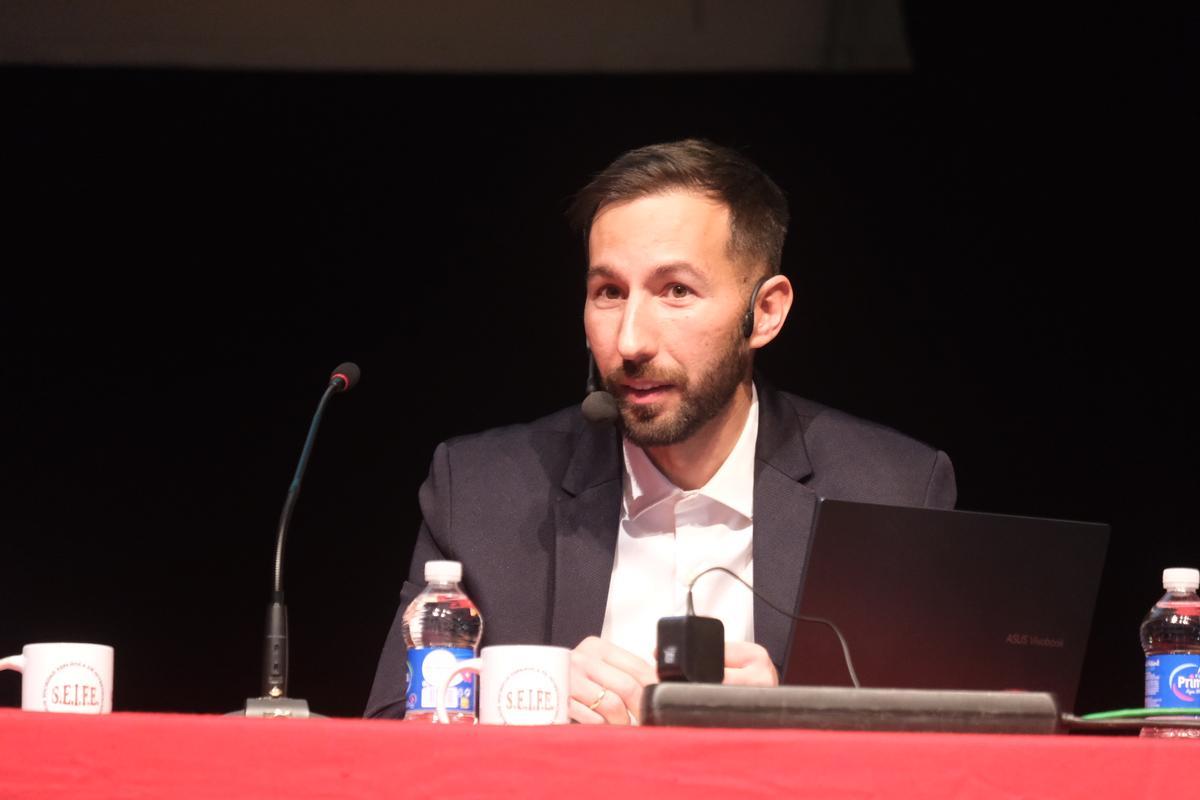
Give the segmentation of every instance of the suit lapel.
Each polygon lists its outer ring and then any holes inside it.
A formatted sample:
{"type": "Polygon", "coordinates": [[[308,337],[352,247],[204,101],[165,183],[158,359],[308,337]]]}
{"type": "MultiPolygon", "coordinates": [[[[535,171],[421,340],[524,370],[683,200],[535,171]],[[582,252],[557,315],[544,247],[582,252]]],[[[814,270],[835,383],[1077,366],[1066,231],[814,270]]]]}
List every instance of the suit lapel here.
{"type": "MultiPolygon", "coordinates": [[[[801,586],[817,495],[801,482],[813,472],[803,440],[803,433],[797,413],[780,394],[762,381],[756,380],[759,397],[759,430],[756,444],[754,492],[753,573],[755,587],[767,600],[790,613],[794,613],[801,586]]],[[[783,664],[792,622],[757,597],[754,601],[755,641],[766,648],[777,665],[783,664]]]]}
{"type": "Polygon", "coordinates": [[[588,635],[599,635],[602,628],[616,545],[622,498],[622,472],[619,437],[613,427],[586,424],[578,438],[555,507],[556,542],[554,583],[550,625],[550,643],[572,648],[588,635]]]}

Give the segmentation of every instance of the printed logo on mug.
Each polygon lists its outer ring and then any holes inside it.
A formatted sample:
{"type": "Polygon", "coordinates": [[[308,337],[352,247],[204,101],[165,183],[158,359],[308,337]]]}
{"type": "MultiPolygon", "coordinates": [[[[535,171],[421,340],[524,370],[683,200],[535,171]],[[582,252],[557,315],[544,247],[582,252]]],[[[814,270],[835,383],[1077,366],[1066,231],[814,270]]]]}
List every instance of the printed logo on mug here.
{"type": "Polygon", "coordinates": [[[539,645],[498,645],[483,648],[480,657],[460,662],[457,668],[442,678],[438,698],[438,719],[444,722],[448,721],[445,710],[446,689],[460,672],[474,672],[480,674],[478,696],[478,722],[487,725],[540,725],[567,724],[569,720],[569,699],[570,651],[565,648],[539,645]]]}
{"type": "Polygon", "coordinates": [[[112,646],[83,643],[39,643],[24,646],[22,654],[0,659],[0,671],[9,669],[22,673],[22,710],[90,714],[110,713],[112,709],[114,652],[112,646]]]}

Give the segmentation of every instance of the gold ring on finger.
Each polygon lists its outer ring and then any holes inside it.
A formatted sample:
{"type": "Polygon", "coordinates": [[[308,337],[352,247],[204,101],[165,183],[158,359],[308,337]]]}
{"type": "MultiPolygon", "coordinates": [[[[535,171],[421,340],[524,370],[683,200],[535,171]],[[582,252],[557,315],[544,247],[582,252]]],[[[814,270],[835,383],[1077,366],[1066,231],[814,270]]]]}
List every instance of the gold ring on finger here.
{"type": "Polygon", "coordinates": [[[597,708],[607,695],[607,689],[603,688],[599,694],[591,704],[587,706],[588,710],[595,711],[597,708]]]}

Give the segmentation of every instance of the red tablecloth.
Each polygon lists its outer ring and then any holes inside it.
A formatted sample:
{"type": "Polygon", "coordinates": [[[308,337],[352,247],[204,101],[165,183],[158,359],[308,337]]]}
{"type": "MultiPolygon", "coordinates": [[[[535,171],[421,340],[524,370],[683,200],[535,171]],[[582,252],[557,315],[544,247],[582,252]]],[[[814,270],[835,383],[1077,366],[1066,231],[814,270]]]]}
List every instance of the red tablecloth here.
{"type": "Polygon", "coordinates": [[[604,798],[614,800],[712,797],[867,798],[1155,798],[1178,796],[1200,765],[1200,743],[1132,738],[869,733],[646,728],[625,729],[578,726],[534,729],[420,726],[399,722],[334,719],[272,720],[186,715],[119,713],[101,718],[4,710],[0,710],[0,798],[235,798],[502,797],[604,798]]]}

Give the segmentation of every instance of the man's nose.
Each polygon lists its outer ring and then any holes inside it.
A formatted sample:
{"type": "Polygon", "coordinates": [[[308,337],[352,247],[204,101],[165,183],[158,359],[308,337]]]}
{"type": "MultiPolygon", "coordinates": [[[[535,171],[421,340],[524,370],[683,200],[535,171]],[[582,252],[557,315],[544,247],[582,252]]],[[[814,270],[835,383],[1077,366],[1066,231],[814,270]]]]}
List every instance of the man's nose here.
{"type": "Polygon", "coordinates": [[[638,363],[646,362],[653,358],[657,350],[658,326],[652,310],[643,301],[636,301],[631,298],[626,303],[622,315],[617,344],[618,353],[623,360],[638,363]]]}

